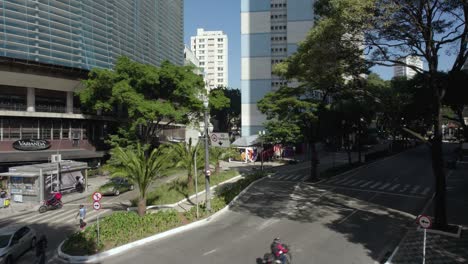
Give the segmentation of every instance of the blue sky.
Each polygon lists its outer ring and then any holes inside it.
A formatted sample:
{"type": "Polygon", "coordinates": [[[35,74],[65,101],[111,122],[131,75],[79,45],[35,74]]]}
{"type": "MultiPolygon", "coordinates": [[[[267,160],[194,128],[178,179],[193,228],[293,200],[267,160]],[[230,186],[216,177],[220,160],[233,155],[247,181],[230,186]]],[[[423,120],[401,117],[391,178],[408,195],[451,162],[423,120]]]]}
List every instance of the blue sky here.
{"type": "MultiPolygon", "coordinates": [[[[233,88],[240,88],[240,0],[229,0],[225,1],[215,0],[185,0],[184,13],[184,28],[185,34],[183,43],[190,44],[190,36],[196,36],[196,28],[203,28],[206,30],[221,30],[228,35],[229,47],[228,55],[229,79],[229,86],[233,88]]],[[[381,76],[382,78],[387,80],[393,78],[393,69],[388,67],[374,67],[372,70],[381,76]]],[[[441,52],[440,70],[446,70],[450,66],[454,59],[441,52]]]]}

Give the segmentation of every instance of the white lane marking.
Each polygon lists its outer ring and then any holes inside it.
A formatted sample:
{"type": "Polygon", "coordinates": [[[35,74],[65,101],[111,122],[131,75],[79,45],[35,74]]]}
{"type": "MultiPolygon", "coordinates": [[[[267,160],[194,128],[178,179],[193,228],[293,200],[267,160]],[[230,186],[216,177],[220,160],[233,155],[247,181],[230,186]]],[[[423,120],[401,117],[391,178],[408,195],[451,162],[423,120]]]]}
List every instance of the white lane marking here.
{"type": "Polygon", "coordinates": [[[256,228],[259,230],[261,230],[281,220],[277,219],[278,218],[272,218],[274,219],[270,219],[264,222],[259,226],[256,228]]]}
{"type": "MultiPolygon", "coordinates": [[[[362,210],[360,209],[354,209],[352,213],[351,213],[340,221],[337,223],[340,224],[344,222],[357,212],[362,210]]],[[[370,199],[365,202],[370,202],[372,200],[379,194],[377,193],[375,193],[370,199]]]]}
{"type": "Polygon", "coordinates": [[[335,182],[334,184],[340,184],[350,179],[347,177],[343,179],[335,182]]]}
{"type": "Polygon", "coordinates": [[[39,218],[41,219],[36,219],[35,223],[52,223],[50,222],[54,219],[62,219],[62,218],[67,216],[67,215],[72,212],[68,210],[61,210],[61,212],[56,214],[50,214],[44,217],[39,218]]]}
{"type": "Polygon", "coordinates": [[[403,188],[399,190],[399,192],[403,192],[407,190],[410,186],[410,184],[405,184],[403,188]]]}
{"type": "MultiPolygon", "coordinates": [[[[423,199],[426,197],[419,195],[403,194],[387,192],[388,191],[381,191],[366,189],[360,189],[351,187],[341,186],[336,186],[334,185],[329,187],[333,187],[330,191],[334,189],[341,189],[357,191],[362,192],[377,193],[387,195],[396,196],[407,197],[412,198],[423,199]]],[[[311,200],[314,201],[316,200],[311,200]]]]}
{"type": "Polygon", "coordinates": [[[374,182],[372,181],[367,181],[367,182],[359,186],[360,187],[366,187],[366,186],[371,184],[374,182]]]}
{"type": "Polygon", "coordinates": [[[46,212],[42,214],[36,213],[38,214],[34,214],[28,217],[18,219],[18,221],[23,222],[27,221],[34,220],[33,222],[37,222],[41,220],[42,219],[49,218],[52,216],[66,212],[66,211],[67,210],[57,209],[52,212],[46,212]]]}
{"type": "Polygon", "coordinates": [[[214,249],[210,251],[204,253],[203,256],[205,256],[213,253],[216,252],[216,249],[214,249]]]}
{"type": "Polygon", "coordinates": [[[289,175],[289,176],[284,179],[286,180],[291,180],[296,177],[296,174],[291,174],[293,175],[289,175]]]}
{"type": "Polygon", "coordinates": [[[356,186],[361,184],[366,181],[364,180],[360,180],[348,186],[356,186]]]}
{"type": "Polygon", "coordinates": [[[393,186],[390,188],[390,191],[394,191],[396,189],[401,185],[399,184],[397,184],[393,186]]]}
{"type": "Polygon", "coordinates": [[[415,185],[411,191],[411,193],[416,193],[419,188],[421,188],[421,186],[417,185],[416,186],[415,185]]]}
{"type": "Polygon", "coordinates": [[[302,178],[304,176],[302,175],[298,175],[292,179],[295,181],[296,181],[302,178]]]}
{"type": "Polygon", "coordinates": [[[377,189],[382,190],[386,188],[391,185],[391,183],[387,183],[382,186],[377,189]]]}
{"type": "Polygon", "coordinates": [[[354,182],[358,180],[356,179],[352,179],[347,181],[346,181],[341,184],[344,185],[349,185],[349,184],[354,182]]]}
{"type": "Polygon", "coordinates": [[[374,188],[380,185],[381,184],[383,184],[381,182],[377,182],[371,186],[369,187],[373,189],[374,188]]]}
{"type": "Polygon", "coordinates": [[[430,189],[431,188],[427,187],[423,190],[422,194],[425,195],[427,195],[430,190],[430,189]]]}

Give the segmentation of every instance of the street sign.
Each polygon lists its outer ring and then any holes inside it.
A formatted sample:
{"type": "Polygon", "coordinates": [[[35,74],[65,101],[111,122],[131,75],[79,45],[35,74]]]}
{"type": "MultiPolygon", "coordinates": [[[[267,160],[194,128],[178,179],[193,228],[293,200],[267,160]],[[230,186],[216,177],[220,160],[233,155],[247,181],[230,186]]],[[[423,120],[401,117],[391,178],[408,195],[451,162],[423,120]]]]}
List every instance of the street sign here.
{"type": "Polygon", "coordinates": [[[210,170],[206,170],[206,175],[209,176],[211,175],[211,171],[210,170]]]}
{"type": "Polygon", "coordinates": [[[421,215],[419,216],[417,221],[420,226],[425,229],[427,229],[431,227],[432,226],[432,222],[429,216],[423,215],[421,215]]]}
{"type": "Polygon", "coordinates": [[[95,210],[100,210],[101,208],[101,204],[97,201],[96,200],[93,204],[94,211],[95,210]]]}
{"type": "Polygon", "coordinates": [[[226,148],[230,147],[229,133],[211,133],[210,136],[210,138],[212,146],[224,147],[226,148]]]}
{"type": "Polygon", "coordinates": [[[102,194],[98,192],[94,192],[92,196],[93,200],[96,201],[100,201],[102,198],[102,194]]]}

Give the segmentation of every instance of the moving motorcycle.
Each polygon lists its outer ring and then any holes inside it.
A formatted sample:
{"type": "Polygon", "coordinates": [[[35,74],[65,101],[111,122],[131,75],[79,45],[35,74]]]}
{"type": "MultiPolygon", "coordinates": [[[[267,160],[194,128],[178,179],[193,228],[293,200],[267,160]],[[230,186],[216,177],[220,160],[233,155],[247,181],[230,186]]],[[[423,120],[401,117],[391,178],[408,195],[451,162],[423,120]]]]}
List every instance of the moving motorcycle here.
{"type": "Polygon", "coordinates": [[[39,213],[43,213],[49,210],[53,210],[62,208],[63,206],[63,204],[61,200],[62,195],[59,193],[54,193],[49,199],[45,200],[39,208],[39,213]]]}
{"type": "Polygon", "coordinates": [[[285,263],[287,264],[291,264],[292,262],[292,256],[290,252],[290,248],[288,245],[284,244],[283,245],[287,250],[288,248],[288,253],[283,253],[279,256],[281,257],[276,258],[274,254],[270,253],[265,253],[263,259],[261,258],[257,258],[257,264],[282,264],[281,259],[281,258],[284,254],[285,258],[285,263]]]}

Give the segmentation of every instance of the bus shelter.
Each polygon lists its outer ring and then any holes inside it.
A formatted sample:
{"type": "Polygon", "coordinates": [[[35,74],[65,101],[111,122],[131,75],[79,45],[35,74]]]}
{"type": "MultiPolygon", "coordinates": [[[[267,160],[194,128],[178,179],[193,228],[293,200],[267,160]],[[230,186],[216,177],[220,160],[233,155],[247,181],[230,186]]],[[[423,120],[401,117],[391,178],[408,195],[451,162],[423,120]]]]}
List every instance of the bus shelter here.
{"type": "Polygon", "coordinates": [[[34,203],[46,200],[50,193],[59,191],[63,193],[74,191],[77,182],[77,178],[83,178],[87,187],[87,163],[68,160],[63,160],[59,162],[35,164],[10,167],[8,172],[0,173],[0,177],[7,179],[7,191],[11,196],[11,201],[21,203],[25,202],[34,203]]]}

